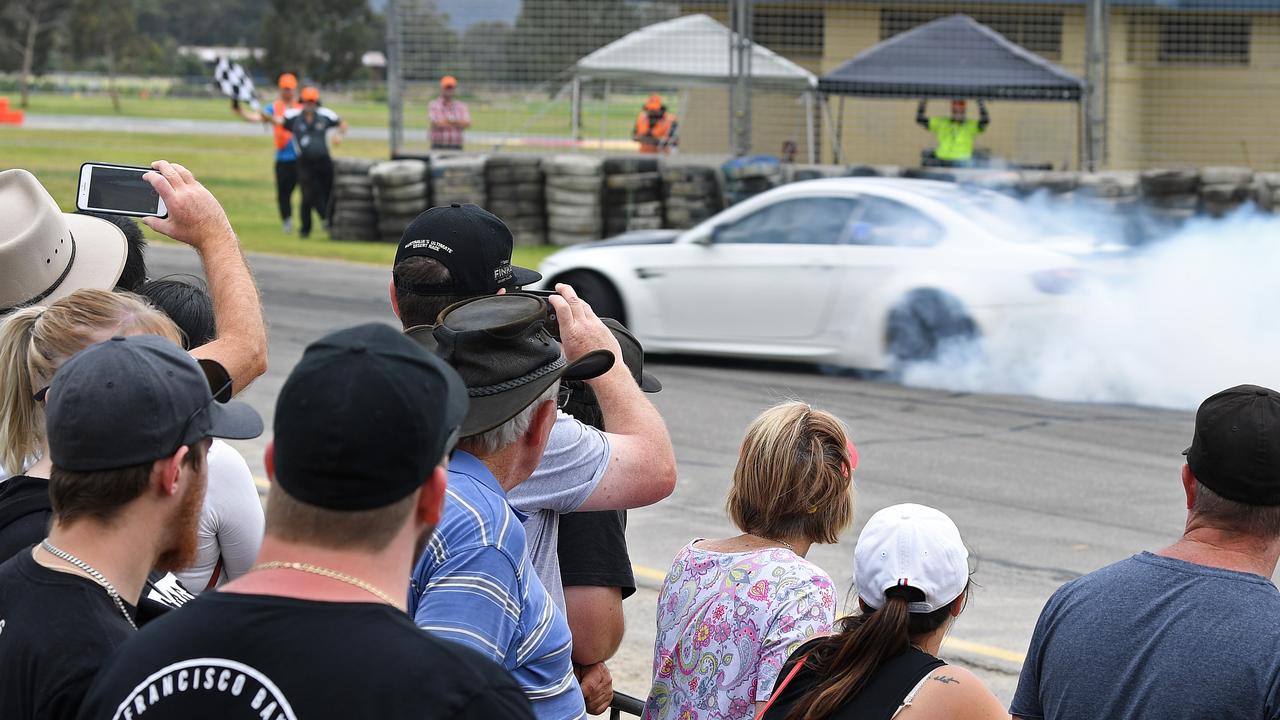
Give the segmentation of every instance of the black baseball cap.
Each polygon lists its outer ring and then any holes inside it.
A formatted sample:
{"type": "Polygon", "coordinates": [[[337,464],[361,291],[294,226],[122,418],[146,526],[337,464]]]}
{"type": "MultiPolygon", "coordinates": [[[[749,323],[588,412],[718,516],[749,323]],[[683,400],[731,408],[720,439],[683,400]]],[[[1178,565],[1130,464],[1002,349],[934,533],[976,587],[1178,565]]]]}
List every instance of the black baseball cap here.
{"type": "Polygon", "coordinates": [[[1192,472],[1201,483],[1224,498],[1249,505],[1271,506],[1280,505],[1280,392],[1254,385],[1238,385],[1208,397],[1197,410],[1192,444],[1183,453],[1192,472]]]}
{"type": "Polygon", "coordinates": [[[396,252],[395,263],[411,257],[427,257],[438,261],[450,271],[452,282],[446,285],[418,285],[394,278],[398,290],[419,295],[452,295],[456,296],[491,295],[503,288],[514,289],[540,281],[541,275],[535,271],[510,264],[515,239],[510,230],[499,218],[474,204],[455,204],[431,208],[422,213],[405,229],[396,252]]]}
{"type": "MultiPolygon", "coordinates": [[[[438,355],[458,371],[466,385],[471,407],[462,428],[462,437],[468,437],[496,428],[517,415],[531,404],[557,380],[585,380],[600,376],[612,368],[615,358],[609,350],[598,350],[588,353],[571,363],[565,359],[560,344],[547,329],[548,318],[545,303],[541,297],[520,293],[479,297],[458,303],[445,310],[433,332],[438,355]]],[[[404,335],[406,342],[418,343],[404,335]]]]}
{"type": "Polygon", "coordinates": [[[56,372],[47,395],[46,418],[51,460],[60,469],[82,472],[108,470],[146,463],[172,455],[179,448],[209,437],[247,439],[259,436],[263,430],[262,419],[252,407],[240,401],[216,402],[203,371],[189,354],[167,339],[156,336],[114,337],[78,352],[56,372]]]}
{"type": "Polygon", "coordinates": [[[402,333],[387,325],[372,323],[337,331],[309,345],[281,389],[274,418],[274,454],[275,482],[292,497],[308,504],[340,511],[371,510],[389,505],[420,489],[456,440],[468,406],[466,387],[455,371],[402,333]]]}

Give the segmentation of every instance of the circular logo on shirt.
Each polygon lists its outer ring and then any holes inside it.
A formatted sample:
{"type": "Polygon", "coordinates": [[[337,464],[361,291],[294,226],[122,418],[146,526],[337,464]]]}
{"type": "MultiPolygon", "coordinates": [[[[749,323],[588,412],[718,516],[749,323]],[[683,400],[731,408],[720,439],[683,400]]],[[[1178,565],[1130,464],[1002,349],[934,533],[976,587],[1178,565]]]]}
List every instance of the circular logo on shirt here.
{"type": "Polygon", "coordinates": [[[240,662],[218,658],[199,658],[174,663],[154,673],[135,687],[118,708],[113,716],[114,720],[134,720],[153,708],[171,709],[173,713],[161,711],[160,716],[188,716],[193,709],[208,710],[223,718],[257,718],[261,720],[297,720],[291,705],[277,686],[261,672],[240,662]]]}

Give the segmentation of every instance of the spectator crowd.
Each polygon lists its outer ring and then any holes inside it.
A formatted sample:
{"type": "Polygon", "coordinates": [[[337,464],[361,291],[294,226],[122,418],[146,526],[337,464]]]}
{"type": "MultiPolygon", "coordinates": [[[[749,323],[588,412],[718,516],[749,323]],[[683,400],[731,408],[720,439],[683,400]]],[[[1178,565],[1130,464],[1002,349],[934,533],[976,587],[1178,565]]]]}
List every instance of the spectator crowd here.
{"type": "MultiPolygon", "coordinates": [[[[511,264],[512,234],[501,219],[472,204],[431,208],[405,229],[390,273],[388,295],[402,331],[381,322],[340,329],[311,342],[279,391],[264,463],[271,481],[264,511],[246,462],[225,440],[256,438],[266,430],[258,412],[235,397],[267,370],[266,324],[253,275],[219,201],[183,166],[158,160],[146,176],[170,212],[141,222],[197,251],[206,278],[147,278],[143,236],[131,219],[62,213],[35,176],[18,169],[0,175],[0,478],[0,718],[511,718],[570,719],[606,711],[614,697],[608,663],[623,637],[622,600],[636,590],[625,541],[626,510],[658,503],[675,491],[677,468],[670,436],[650,397],[662,384],[643,368],[643,348],[624,326],[598,316],[567,284],[544,293],[522,291],[541,276],[511,264]]],[[[964,610],[972,587],[970,556],[958,528],[942,510],[913,503],[883,508],[865,523],[854,550],[856,608],[838,615],[839,588],[807,555],[814,544],[835,543],[854,520],[858,450],[838,417],[795,400],[766,409],[747,427],[725,505],[737,536],[692,539],[675,555],[658,597],[651,683],[642,716],[654,719],[1276,718],[1280,716],[1280,593],[1270,579],[1280,558],[1280,392],[1243,384],[1215,394],[1201,404],[1180,476],[1188,516],[1180,540],[1070,581],[1049,597],[1035,627],[1011,706],[1006,709],[973,673],[939,658],[942,641],[964,610]]]]}

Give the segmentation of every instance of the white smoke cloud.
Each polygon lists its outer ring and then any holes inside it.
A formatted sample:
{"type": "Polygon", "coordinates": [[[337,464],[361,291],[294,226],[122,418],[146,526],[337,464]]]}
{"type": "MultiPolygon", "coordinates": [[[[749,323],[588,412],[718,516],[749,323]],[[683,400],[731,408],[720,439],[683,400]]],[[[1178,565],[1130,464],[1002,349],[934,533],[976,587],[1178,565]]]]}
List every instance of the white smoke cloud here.
{"type": "MultiPolygon", "coordinates": [[[[909,368],[902,378],[906,384],[969,391],[1025,394],[1059,400],[1116,403],[1191,409],[1217,390],[1246,382],[1280,389],[1280,218],[1246,207],[1223,219],[1196,218],[1166,237],[1142,247],[1111,272],[1094,274],[1070,299],[1070,315],[1038,331],[1036,337],[997,337],[984,339],[979,349],[952,348],[936,362],[909,368]]],[[[1034,201],[1029,205],[1044,225],[1090,229],[1116,235],[1123,230],[1114,215],[1097,211],[1051,209],[1034,201]]]]}

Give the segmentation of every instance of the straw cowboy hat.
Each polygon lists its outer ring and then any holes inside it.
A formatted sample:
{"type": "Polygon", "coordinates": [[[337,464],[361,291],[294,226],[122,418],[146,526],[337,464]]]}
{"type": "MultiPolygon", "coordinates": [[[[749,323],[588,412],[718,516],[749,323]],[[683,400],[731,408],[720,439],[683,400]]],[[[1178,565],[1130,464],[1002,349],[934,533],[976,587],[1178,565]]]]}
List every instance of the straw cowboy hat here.
{"type": "Polygon", "coordinates": [[[56,202],[32,174],[21,168],[0,172],[0,314],[24,306],[48,303],[83,288],[113,289],[123,270],[127,253],[127,244],[123,232],[108,221],[88,216],[62,212],[56,202]]]}

